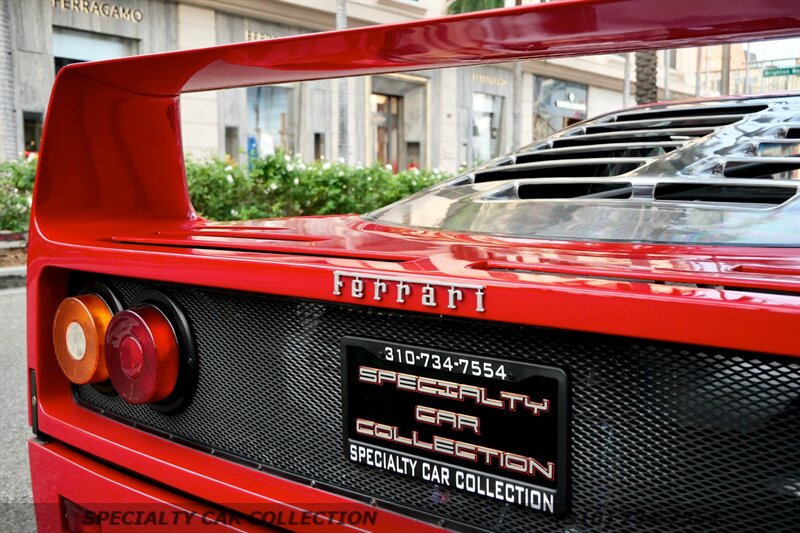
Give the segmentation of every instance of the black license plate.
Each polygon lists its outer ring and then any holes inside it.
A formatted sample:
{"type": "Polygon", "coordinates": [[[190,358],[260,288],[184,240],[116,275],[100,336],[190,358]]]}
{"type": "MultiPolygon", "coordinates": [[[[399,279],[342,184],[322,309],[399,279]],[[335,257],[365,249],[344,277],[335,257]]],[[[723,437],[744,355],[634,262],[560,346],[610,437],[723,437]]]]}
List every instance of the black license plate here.
{"type": "Polygon", "coordinates": [[[371,339],[344,337],[342,343],[344,438],[345,454],[351,461],[428,481],[438,487],[471,493],[544,512],[558,514],[567,508],[567,376],[563,369],[371,339]]]}

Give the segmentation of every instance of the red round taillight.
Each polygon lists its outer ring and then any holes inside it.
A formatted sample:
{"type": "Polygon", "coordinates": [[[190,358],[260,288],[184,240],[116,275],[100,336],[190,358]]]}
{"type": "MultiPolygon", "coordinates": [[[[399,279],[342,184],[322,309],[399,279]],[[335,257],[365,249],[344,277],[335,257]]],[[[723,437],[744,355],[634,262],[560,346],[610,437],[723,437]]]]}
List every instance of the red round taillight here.
{"type": "Polygon", "coordinates": [[[112,311],[100,296],[93,294],[85,294],[64,299],[56,311],[53,327],[53,342],[58,363],[66,377],[75,384],[100,383],[108,378],[104,346],[104,340],[108,324],[112,319],[112,311]]]}
{"type": "Polygon", "coordinates": [[[174,329],[164,314],[152,305],[141,305],[115,314],[108,326],[105,337],[106,351],[106,362],[110,378],[115,390],[123,399],[132,404],[142,404],[158,402],[168,397],[175,387],[178,377],[180,361],[180,351],[174,329]]]}

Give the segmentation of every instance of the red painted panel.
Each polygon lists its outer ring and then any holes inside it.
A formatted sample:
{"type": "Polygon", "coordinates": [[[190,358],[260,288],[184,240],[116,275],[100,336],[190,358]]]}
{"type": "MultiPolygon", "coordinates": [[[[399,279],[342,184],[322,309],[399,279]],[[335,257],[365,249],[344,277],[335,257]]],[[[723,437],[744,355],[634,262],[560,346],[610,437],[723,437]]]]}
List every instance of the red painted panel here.
{"type": "MultiPolygon", "coordinates": [[[[66,294],[68,269],[360,304],[360,299],[332,293],[334,270],[423,277],[486,285],[486,311],[458,310],[456,316],[800,356],[800,308],[797,291],[798,250],[533,241],[386,227],[351,217],[315,217],[238,225],[207,224],[195,215],[185,186],[177,94],[185,91],[540,57],[553,57],[737,41],[795,35],[800,28],[800,12],[785,0],[695,1],[570,0],[454,18],[302,36],[66,67],[58,76],[49,109],[37,178],[30,237],[28,284],[28,367],[36,371],[38,394],[37,411],[40,430],[73,447],[196,498],[246,512],[247,506],[268,504],[285,511],[343,505],[366,512],[371,506],[246,468],[117,423],[78,407],[54,359],[50,331],[55,309],[66,294]],[[528,272],[477,267],[482,264],[509,267],[517,263],[539,266],[528,272]],[[709,286],[691,287],[641,282],[641,278],[698,283],[709,286]],[[209,241],[196,236],[213,228],[225,230],[209,241]]],[[[56,444],[30,446],[36,501],[55,502],[59,493],[82,505],[99,494],[107,501],[164,501],[181,507],[192,503],[56,444]]],[[[383,511],[377,529],[425,531],[430,526],[383,511]]],[[[57,530],[55,515],[43,510],[42,530],[57,530]]],[[[441,315],[416,303],[402,309],[441,315]]],[[[374,305],[398,308],[398,304],[370,302],[374,305]]]]}

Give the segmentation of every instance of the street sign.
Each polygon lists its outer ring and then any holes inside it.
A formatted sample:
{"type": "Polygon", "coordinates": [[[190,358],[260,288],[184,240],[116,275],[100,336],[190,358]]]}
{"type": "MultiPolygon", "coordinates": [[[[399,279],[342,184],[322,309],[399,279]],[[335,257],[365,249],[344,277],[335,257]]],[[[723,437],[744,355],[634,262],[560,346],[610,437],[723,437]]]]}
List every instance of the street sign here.
{"type": "Polygon", "coordinates": [[[770,67],[763,69],[763,76],[766,77],[789,76],[796,75],[800,75],[800,65],[796,66],[790,67],[770,67]]]}

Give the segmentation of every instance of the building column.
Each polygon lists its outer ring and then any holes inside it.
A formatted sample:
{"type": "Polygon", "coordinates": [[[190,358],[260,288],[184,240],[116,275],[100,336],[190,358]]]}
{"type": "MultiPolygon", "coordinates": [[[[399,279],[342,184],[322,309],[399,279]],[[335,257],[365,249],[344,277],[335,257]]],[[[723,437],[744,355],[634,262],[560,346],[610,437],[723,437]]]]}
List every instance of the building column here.
{"type": "MultiPolygon", "coordinates": [[[[183,94],[180,98],[181,127],[184,152],[195,157],[204,157],[220,155],[218,93],[214,91],[183,94]]],[[[216,12],[210,9],[178,4],[178,49],[186,49],[211,46],[216,45],[216,12]]]]}
{"type": "Polygon", "coordinates": [[[11,15],[8,0],[0,0],[0,160],[17,158],[20,152],[21,137],[19,127],[20,118],[17,112],[14,67],[14,50],[10,19],[11,15]]]}
{"type": "Polygon", "coordinates": [[[521,90],[521,121],[520,144],[511,147],[512,150],[516,151],[534,141],[533,124],[534,108],[533,104],[534,84],[534,75],[523,71],[521,90]]]}
{"type": "Polygon", "coordinates": [[[459,144],[462,140],[459,130],[459,108],[458,69],[443,69],[436,72],[440,77],[440,82],[438,90],[439,96],[438,117],[432,117],[438,125],[439,131],[438,143],[432,145],[432,150],[438,150],[438,162],[434,164],[449,172],[455,172],[460,165],[459,154],[460,149],[459,144]]]}

